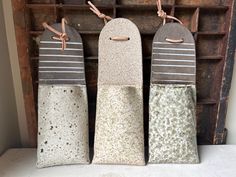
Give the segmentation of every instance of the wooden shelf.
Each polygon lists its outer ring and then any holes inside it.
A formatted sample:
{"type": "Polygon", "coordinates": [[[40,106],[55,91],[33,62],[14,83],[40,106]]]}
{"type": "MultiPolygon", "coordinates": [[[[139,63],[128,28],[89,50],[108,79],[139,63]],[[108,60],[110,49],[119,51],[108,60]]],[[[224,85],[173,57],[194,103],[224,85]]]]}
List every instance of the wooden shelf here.
{"type": "Polygon", "coordinates": [[[213,32],[209,31],[205,31],[203,32],[198,32],[195,34],[200,35],[210,35],[213,36],[211,35],[216,36],[223,36],[227,33],[225,32],[213,32]]]}
{"type": "Polygon", "coordinates": [[[40,35],[44,32],[42,31],[30,31],[29,33],[32,35],[40,35]]]}
{"type": "Polygon", "coordinates": [[[98,60],[98,56],[87,56],[89,57],[85,57],[85,61],[88,60],[98,60]]]}
{"type": "Polygon", "coordinates": [[[30,57],[30,60],[35,60],[33,61],[37,60],[35,61],[39,60],[39,57],[35,57],[37,56],[33,57],[30,57]]]}
{"type": "MultiPolygon", "coordinates": [[[[73,9],[82,9],[84,10],[88,9],[88,11],[90,6],[88,5],[81,4],[83,5],[81,5],[77,4],[79,5],[75,4],[26,4],[26,7],[31,9],[44,8],[58,8],[73,9]]],[[[102,9],[113,9],[114,6],[112,5],[96,5],[97,8],[102,9]]]]}
{"type": "MultiPolygon", "coordinates": [[[[212,35],[219,36],[223,36],[227,33],[225,32],[192,32],[193,36],[194,34],[201,35],[212,35]]],[[[99,31],[95,31],[83,30],[82,31],[78,30],[79,33],[82,34],[100,34],[101,31],[97,30],[99,31]]],[[[144,31],[146,32],[141,32],[141,35],[155,35],[156,31],[155,32],[149,31],[151,32],[147,31],[144,31]]],[[[40,35],[44,32],[42,31],[30,31],[30,34],[33,35],[40,35]]]]}
{"type": "Polygon", "coordinates": [[[94,34],[99,35],[101,31],[89,31],[85,30],[87,31],[82,31],[78,30],[79,33],[82,34],[94,34]]]}
{"type": "Polygon", "coordinates": [[[209,105],[216,104],[219,102],[217,100],[211,99],[197,99],[197,104],[202,105],[207,105],[205,104],[209,105]]]}
{"type": "MultiPolygon", "coordinates": [[[[137,9],[141,10],[139,9],[150,10],[157,10],[157,6],[155,5],[115,5],[114,7],[118,9],[130,9],[134,10],[137,9]]],[[[172,7],[172,5],[163,5],[162,8],[167,9],[171,9],[172,7]]]]}
{"type": "MultiPolygon", "coordinates": [[[[89,5],[85,4],[64,4],[60,3],[50,4],[43,4],[29,3],[25,5],[27,6],[25,7],[32,8],[41,8],[43,7],[50,8],[54,7],[59,8],[80,9],[83,9],[88,8],[89,10],[89,5]]],[[[110,9],[114,8],[121,9],[133,9],[131,10],[139,9],[151,10],[150,9],[156,10],[157,8],[155,4],[151,5],[144,5],[146,4],[140,5],[122,5],[108,4],[106,5],[96,5],[97,8],[102,9],[110,9]]],[[[165,5],[161,6],[165,9],[169,9],[173,7],[175,8],[184,9],[194,9],[199,8],[205,10],[228,10],[229,8],[229,6],[207,6],[189,5],[174,5],[174,6],[165,4],[167,5],[165,5]]]]}
{"type": "MultiPolygon", "coordinates": [[[[198,120],[204,120],[210,116],[211,120],[207,125],[203,124],[207,121],[199,122],[198,132],[203,132],[203,137],[199,138],[199,143],[203,143],[206,138],[210,143],[215,143],[214,136],[217,131],[223,131],[221,125],[225,118],[224,105],[217,101],[221,99],[221,95],[227,98],[230,85],[230,77],[232,73],[231,59],[229,58],[230,52],[227,52],[230,48],[232,40],[228,40],[230,29],[235,29],[230,26],[233,18],[232,13],[236,8],[235,1],[207,0],[209,1],[167,0],[163,2],[163,8],[166,13],[180,19],[193,35],[196,43],[197,55],[197,83],[198,98],[198,120]]],[[[37,120],[37,108],[37,86],[29,87],[37,81],[37,68],[39,57],[37,56],[39,52],[38,38],[43,32],[42,22],[47,21],[50,25],[56,22],[59,22],[62,17],[68,18],[69,25],[75,28],[81,34],[83,41],[86,70],[86,78],[89,84],[87,85],[90,105],[95,103],[98,66],[98,37],[104,25],[103,21],[99,19],[89,10],[89,6],[85,0],[32,0],[28,1],[16,1],[13,5],[16,36],[18,51],[20,51],[19,59],[22,76],[21,77],[25,89],[24,94],[26,107],[30,110],[27,114],[28,128],[30,132],[32,142],[36,142],[33,136],[37,134],[36,124],[37,120]],[[27,14],[21,17],[21,23],[19,23],[18,14],[27,14]],[[29,39],[22,41],[22,35],[29,39]]],[[[144,84],[144,103],[145,113],[144,120],[148,122],[148,107],[148,92],[150,85],[150,67],[152,51],[152,43],[153,37],[158,29],[162,24],[162,19],[157,16],[157,9],[155,1],[147,1],[133,0],[129,1],[123,0],[107,0],[96,0],[92,1],[101,12],[115,18],[120,17],[129,19],[135,23],[139,29],[141,34],[142,42],[144,84]]],[[[95,118],[95,109],[91,109],[89,113],[95,118]]]]}
{"type": "Polygon", "coordinates": [[[213,56],[197,56],[197,60],[221,60],[225,57],[219,55],[217,56],[211,55],[213,56]]]}
{"type": "Polygon", "coordinates": [[[156,32],[157,31],[152,32],[154,31],[144,31],[139,33],[142,35],[140,36],[145,35],[149,35],[147,36],[153,35],[154,36],[156,32]]]}
{"type": "Polygon", "coordinates": [[[40,8],[53,8],[58,7],[58,4],[26,4],[27,9],[28,8],[32,8],[30,9],[37,8],[35,9],[40,8]]]}
{"type": "MultiPolygon", "coordinates": [[[[68,4],[58,4],[59,9],[60,8],[69,9],[77,9],[86,10],[90,10],[89,7],[91,6],[87,5],[82,5],[68,4]]],[[[101,10],[108,9],[112,9],[115,7],[112,5],[96,5],[97,8],[101,10]]]]}
{"type": "Polygon", "coordinates": [[[173,7],[177,8],[188,9],[192,9],[199,8],[205,10],[205,9],[210,10],[228,10],[229,8],[229,6],[218,6],[220,5],[216,6],[208,6],[210,5],[203,6],[199,5],[201,6],[197,5],[176,5],[173,7]]]}

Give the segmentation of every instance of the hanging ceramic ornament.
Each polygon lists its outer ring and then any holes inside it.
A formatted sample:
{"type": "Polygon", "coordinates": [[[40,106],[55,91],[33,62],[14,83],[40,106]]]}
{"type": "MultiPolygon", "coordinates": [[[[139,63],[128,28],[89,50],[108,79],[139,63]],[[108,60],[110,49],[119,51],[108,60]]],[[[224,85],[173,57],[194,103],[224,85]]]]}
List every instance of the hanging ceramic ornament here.
{"type": "MultiPolygon", "coordinates": [[[[143,118],[143,90],[142,67],[142,59],[141,38],[138,28],[130,20],[122,18],[117,18],[108,22],[102,30],[99,37],[99,53],[98,60],[99,64],[98,73],[98,86],[97,101],[96,124],[95,131],[94,154],[93,163],[104,164],[117,164],[140,165],[145,165],[144,154],[144,141],[143,118]]],[[[109,20],[110,17],[100,13],[96,7],[89,3],[92,7],[91,8],[98,16],[109,20]]]]}
{"type": "Polygon", "coordinates": [[[195,82],[196,78],[196,58],[195,43],[191,32],[181,24],[179,20],[171,16],[166,15],[162,8],[159,0],[158,7],[158,15],[164,19],[164,25],[159,28],[154,37],[152,48],[151,75],[151,79],[149,105],[149,163],[198,163],[199,161],[197,149],[196,132],[196,86],[195,82]],[[180,23],[165,23],[165,18],[170,18],[179,21],[180,23]]]}
{"type": "Polygon", "coordinates": [[[38,136],[37,167],[43,167],[59,165],[82,163],[89,163],[88,130],[88,116],[87,95],[85,78],[83,48],[81,37],[75,29],[65,24],[65,20],[63,18],[61,24],[57,23],[50,26],[44,23],[45,30],[41,37],[39,49],[39,77],[38,100],[38,136]]]}

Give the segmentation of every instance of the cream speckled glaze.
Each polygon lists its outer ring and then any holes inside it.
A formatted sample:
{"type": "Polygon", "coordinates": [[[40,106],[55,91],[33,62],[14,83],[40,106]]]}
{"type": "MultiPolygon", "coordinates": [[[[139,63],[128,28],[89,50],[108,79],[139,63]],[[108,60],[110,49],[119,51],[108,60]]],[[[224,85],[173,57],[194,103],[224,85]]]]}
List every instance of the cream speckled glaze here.
{"type": "MultiPolygon", "coordinates": [[[[80,35],[70,26],[66,25],[66,32],[71,40],[67,42],[67,47],[63,52],[61,49],[61,42],[52,39],[53,33],[46,29],[41,38],[39,53],[39,77],[38,100],[38,137],[37,160],[37,167],[39,168],[58,165],[75,164],[80,163],[85,164],[89,163],[89,157],[88,114],[87,93],[84,70],[84,62],[82,41],[80,35]]],[[[60,32],[61,29],[61,24],[54,24],[53,27],[60,32]]]]}
{"type": "Polygon", "coordinates": [[[143,118],[143,110],[142,65],[142,59],[141,38],[137,27],[132,22],[127,19],[121,18],[116,18],[107,23],[101,32],[99,39],[99,60],[98,83],[97,106],[95,135],[94,154],[93,163],[104,164],[117,164],[140,165],[145,165],[144,154],[144,141],[143,118]],[[116,36],[128,36],[130,40],[126,41],[114,41],[109,39],[116,36]]]}

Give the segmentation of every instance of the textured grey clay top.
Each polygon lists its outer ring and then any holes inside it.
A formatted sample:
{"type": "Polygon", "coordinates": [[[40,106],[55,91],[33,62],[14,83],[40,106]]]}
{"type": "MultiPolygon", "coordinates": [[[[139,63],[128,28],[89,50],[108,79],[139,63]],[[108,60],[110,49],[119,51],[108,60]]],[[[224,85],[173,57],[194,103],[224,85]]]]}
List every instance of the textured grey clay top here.
{"type": "Polygon", "coordinates": [[[98,80],[98,84],[107,85],[111,84],[112,85],[142,85],[142,56],[141,39],[140,34],[138,29],[134,23],[127,19],[122,18],[118,18],[112,20],[106,24],[104,28],[103,28],[99,37],[99,65],[98,80]],[[126,41],[116,41],[109,39],[117,36],[126,36],[130,39],[126,41]]]}

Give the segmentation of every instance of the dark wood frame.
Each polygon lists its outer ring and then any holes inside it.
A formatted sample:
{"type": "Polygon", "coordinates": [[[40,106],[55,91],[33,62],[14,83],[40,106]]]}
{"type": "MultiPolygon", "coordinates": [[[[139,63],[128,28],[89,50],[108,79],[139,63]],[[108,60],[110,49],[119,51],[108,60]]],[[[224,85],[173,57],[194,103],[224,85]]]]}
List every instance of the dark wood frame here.
{"type": "Polygon", "coordinates": [[[220,98],[218,108],[218,112],[215,131],[214,134],[214,144],[222,144],[226,143],[227,130],[225,127],[225,122],[227,110],[227,106],[229,97],[229,93],[231,86],[232,75],[234,67],[234,62],[235,56],[236,50],[235,52],[236,44],[236,3],[235,0],[233,5],[232,3],[232,8],[234,9],[231,15],[231,26],[229,34],[228,44],[227,49],[226,60],[224,65],[224,69],[222,82],[220,94],[220,98]]]}
{"type": "MultiPolygon", "coordinates": [[[[167,13],[179,17],[191,31],[196,39],[197,53],[197,69],[198,107],[197,111],[198,119],[198,136],[199,144],[220,144],[225,143],[226,136],[225,121],[227,108],[227,104],[233,69],[235,44],[236,34],[236,6],[234,0],[211,0],[207,1],[199,0],[165,0],[163,4],[163,8],[167,13]]],[[[74,27],[81,33],[84,43],[86,62],[86,76],[88,87],[88,92],[90,116],[90,131],[91,147],[93,142],[96,102],[97,62],[97,44],[98,36],[104,24],[102,20],[96,18],[89,10],[85,0],[25,0],[20,1],[16,0],[12,0],[15,29],[19,62],[23,89],[24,99],[30,143],[32,147],[36,147],[37,125],[37,64],[38,58],[37,40],[43,29],[41,25],[42,20],[50,23],[59,22],[61,18],[65,15],[74,27]],[[82,23],[81,27],[76,26],[78,21],[82,23]]],[[[129,18],[135,22],[140,30],[143,42],[144,68],[144,101],[145,115],[144,119],[145,127],[145,137],[148,138],[148,102],[150,71],[150,62],[151,42],[155,32],[161,24],[161,19],[156,16],[156,9],[155,0],[132,0],[128,1],[122,0],[94,0],[94,2],[99,9],[105,13],[114,17],[124,17],[129,18]]]]}

